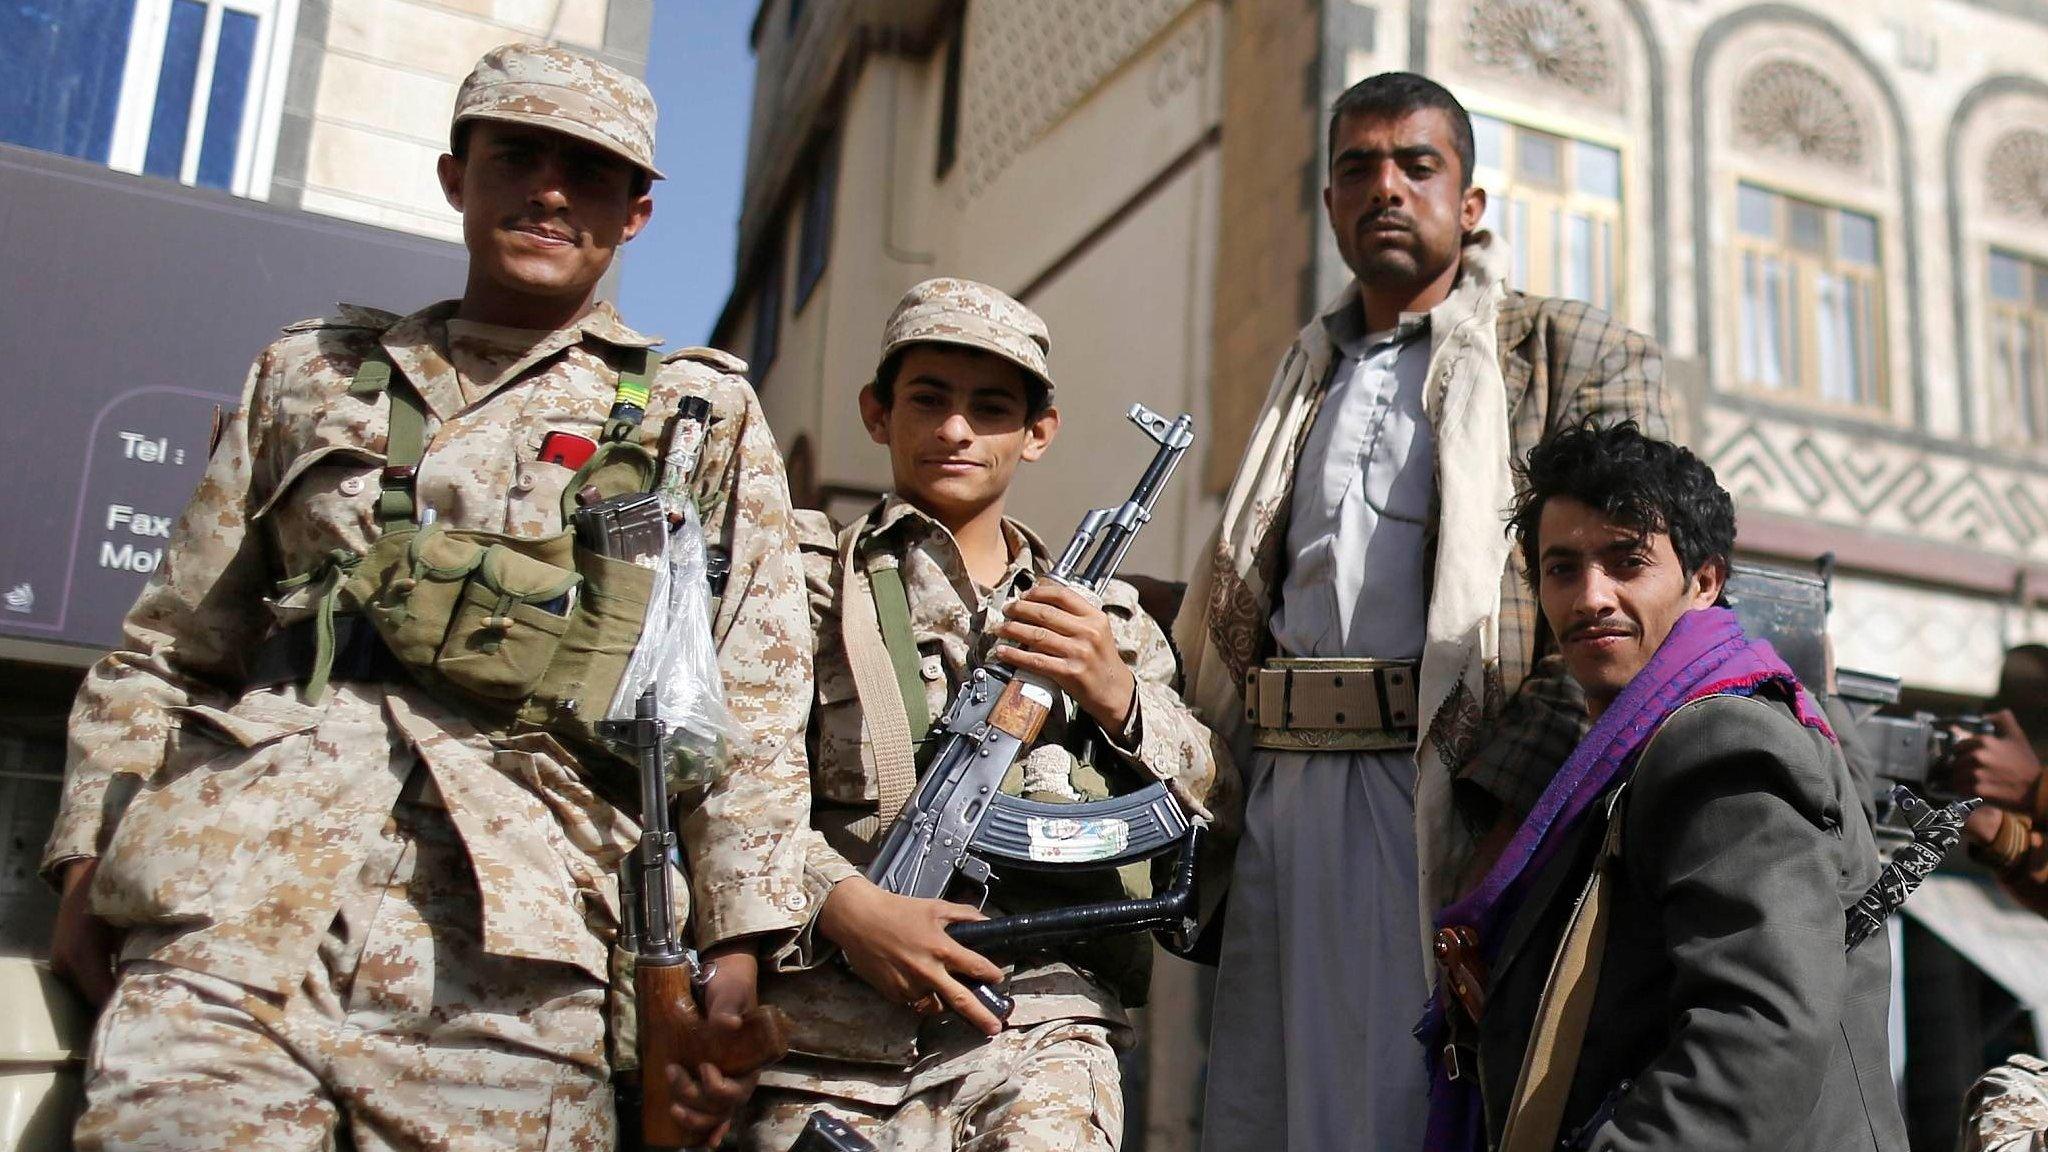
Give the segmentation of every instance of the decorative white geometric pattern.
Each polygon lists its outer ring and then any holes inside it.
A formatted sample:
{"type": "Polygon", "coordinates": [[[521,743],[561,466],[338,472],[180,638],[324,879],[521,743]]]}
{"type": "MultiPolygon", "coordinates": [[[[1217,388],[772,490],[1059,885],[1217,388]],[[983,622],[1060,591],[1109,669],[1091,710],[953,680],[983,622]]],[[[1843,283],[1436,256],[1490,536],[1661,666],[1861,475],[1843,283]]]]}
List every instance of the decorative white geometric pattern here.
{"type": "Polygon", "coordinates": [[[1154,107],[1162,107],[1208,71],[1212,52],[1210,26],[1206,21],[1189,22],[1159,53],[1147,83],[1147,95],[1154,107]]]}
{"type": "MultiPolygon", "coordinates": [[[[1758,419],[1710,405],[1706,413],[1705,456],[1742,511],[1766,511],[1811,522],[1877,531],[1927,543],[1965,546],[2024,561],[2048,560],[2048,476],[1975,460],[1957,451],[1918,447],[1807,426],[1780,418],[1758,419]]],[[[1843,575],[1836,580],[1830,625],[1838,666],[1901,676],[1913,687],[1982,696],[1994,691],[2002,654],[2010,645],[2040,639],[2048,614],[2026,610],[1999,596],[1932,589],[1843,575]]]]}
{"type": "Polygon", "coordinates": [[[1543,80],[1586,94],[1603,94],[1613,74],[1613,54],[1596,20],[1578,0],[1477,0],[1468,13],[1465,31],[1466,47],[1474,62],[1484,68],[1543,80]]]}
{"type": "Polygon", "coordinates": [[[2000,137],[1990,151],[1985,171],[1987,199],[2001,213],[2023,219],[2036,220],[2048,219],[2048,132],[2032,129],[2016,129],[2000,137]]]}
{"type": "Polygon", "coordinates": [[[1018,156],[1101,82],[1191,5],[1191,0],[975,0],[968,14],[960,140],[967,197],[977,196],[1018,156]]]}
{"type": "Polygon", "coordinates": [[[1839,576],[1835,580],[1829,626],[1838,667],[1902,677],[1911,687],[1978,696],[1994,693],[2004,650],[2028,639],[2024,611],[1994,598],[1914,588],[1873,579],[1839,576]]]}
{"type": "Polygon", "coordinates": [[[1764,150],[1787,153],[1843,167],[1861,167],[1868,151],[1864,118],[1838,85],[1813,66],[1802,61],[1775,58],[1753,67],[1737,86],[1736,133],[1741,143],[1764,150]]]}
{"type": "Polygon", "coordinates": [[[1774,419],[1756,419],[1710,405],[1706,421],[1706,458],[1741,509],[1754,509],[1940,543],[1966,546],[2021,560],[2048,561],[2048,476],[1971,458],[1960,445],[1953,451],[1917,447],[1774,419]]]}

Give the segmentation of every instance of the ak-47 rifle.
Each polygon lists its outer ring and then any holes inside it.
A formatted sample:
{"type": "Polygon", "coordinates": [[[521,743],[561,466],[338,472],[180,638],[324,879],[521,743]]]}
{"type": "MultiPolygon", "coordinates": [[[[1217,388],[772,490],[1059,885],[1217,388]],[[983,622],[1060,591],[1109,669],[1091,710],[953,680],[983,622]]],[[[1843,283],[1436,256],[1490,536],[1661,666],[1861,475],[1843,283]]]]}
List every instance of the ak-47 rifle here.
{"type": "Polygon", "coordinates": [[[1731,567],[1725,594],[1749,638],[1768,640],[1817,701],[1831,693],[1850,721],[1852,743],[1844,746],[1854,770],[1865,780],[1880,817],[1891,815],[1895,785],[1905,785],[1938,808],[1960,800],[1949,781],[1950,761],[1960,740],[1997,731],[1986,717],[1970,713],[1940,716],[1922,710],[1897,715],[1903,681],[1898,677],[1837,667],[1829,684],[1826,622],[1831,593],[1832,557],[1823,557],[1817,571],[1805,572],[1738,563],[1731,567]]]}
{"type": "Polygon", "coordinates": [[[619,946],[636,957],[634,983],[641,1082],[642,1141],[645,1148],[681,1149],[683,1134],[670,1112],[671,1092],[665,1070],[675,1064],[695,1074],[704,1063],[715,1064],[724,1074],[743,1077],[780,1058],[787,1052],[789,1026],[785,1014],[771,1006],[754,1007],[734,1023],[704,1016],[696,998],[712,975],[712,966],[701,963],[696,951],[679,943],[669,865],[677,841],[670,825],[665,767],[664,723],[658,718],[655,689],[651,684],[638,700],[634,719],[601,721],[600,734],[632,752],[639,768],[643,828],[638,845],[623,863],[619,877],[622,918],[619,946]]]}
{"type": "Polygon", "coordinates": [[[1892,786],[1905,785],[1936,806],[1945,805],[1960,799],[1950,780],[1950,767],[1959,743],[1970,736],[1996,735],[1997,728],[1987,717],[1973,712],[1942,716],[1917,709],[1907,715],[1882,714],[1879,709],[1899,704],[1902,685],[1900,678],[1845,669],[1837,671],[1837,695],[1855,721],[1855,734],[1876,780],[1880,810],[1886,809],[1892,786]]]}
{"type": "MultiPolygon", "coordinates": [[[[961,881],[988,892],[996,865],[1025,870],[1109,869],[1182,849],[1174,884],[1160,897],[1048,911],[952,925],[948,934],[967,947],[989,950],[1039,948],[1121,932],[1155,930],[1183,949],[1193,928],[1193,881],[1198,829],[1164,785],[1156,781],[1125,795],[1079,804],[1045,804],[1006,794],[999,787],[1012,766],[1030,752],[1061,693],[1050,681],[990,659],[975,669],[955,692],[939,722],[937,751],[867,870],[867,878],[891,893],[941,899],[961,881]]],[[[1135,403],[1127,416],[1159,446],[1128,500],[1088,512],[1054,568],[1045,577],[1097,596],[1113,576],[1193,437],[1191,415],[1170,421],[1135,403]]],[[[999,1017],[1008,1017],[1010,999],[986,986],[972,985],[974,994],[999,1017]]]]}
{"type": "Polygon", "coordinates": [[[1724,592],[1748,636],[1769,641],[1817,701],[1831,689],[1850,722],[1852,742],[1843,749],[1851,767],[1874,792],[1876,841],[1889,852],[1878,879],[1846,914],[1845,945],[1851,949],[1877,931],[1960,841],[1966,819],[1983,800],[1955,795],[1948,777],[1951,758],[1959,739],[1996,732],[1983,716],[1965,714],[1944,718],[1919,710],[1908,716],[1883,715],[1879,709],[1899,703],[1902,683],[1900,678],[1836,668],[1830,685],[1826,623],[1834,558],[1828,553],[1811,574],[1734,564],[1724,592]]]}

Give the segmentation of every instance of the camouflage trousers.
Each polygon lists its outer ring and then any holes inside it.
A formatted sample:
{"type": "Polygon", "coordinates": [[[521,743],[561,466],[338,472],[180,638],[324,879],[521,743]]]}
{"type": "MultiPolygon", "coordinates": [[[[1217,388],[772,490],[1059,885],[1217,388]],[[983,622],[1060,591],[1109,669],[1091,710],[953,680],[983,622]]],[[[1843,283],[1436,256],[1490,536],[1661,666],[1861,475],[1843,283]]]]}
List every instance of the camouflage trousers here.
{"type": "Polygon", "coordinates": [[[87,1106],[75,1136],[79,1152],[125,1149],[184,1152],[437,1149],[610,1152],[616,1140],[604,1036],[604,986],[576,967],[493,956],[483,951],[477,884],[445,811],[402,800],[299,988],[283,1000],[216,977],[146,961],[127,964],[95,1032],[86,1075],[87,1106]]]}
{"type": "Polygon", "coordinates": [[[884,1075],[867,1084],[856,1067],[840,1063],[810,1066],[796,1057],[774,1071],[775,1086],[765,1084],[754,1094],[740,1128],[740,1147],[747,1152],[786,1152],[814,1110],[824,1110],[853,1126],[882,1152],[1115,1152],[1121,1145],[1124,1118],[1119,1066],[1105,1025],[1069,1020],[1010,1030],[903,1075],[884,1075]],[[887,1096],[884,1081],[903,1084],[907,1093],[894,1105],[870,1102],[887,1096]],[[813,1070],[816,1090],[792,1088],[793,1072],[813,1070]]]}

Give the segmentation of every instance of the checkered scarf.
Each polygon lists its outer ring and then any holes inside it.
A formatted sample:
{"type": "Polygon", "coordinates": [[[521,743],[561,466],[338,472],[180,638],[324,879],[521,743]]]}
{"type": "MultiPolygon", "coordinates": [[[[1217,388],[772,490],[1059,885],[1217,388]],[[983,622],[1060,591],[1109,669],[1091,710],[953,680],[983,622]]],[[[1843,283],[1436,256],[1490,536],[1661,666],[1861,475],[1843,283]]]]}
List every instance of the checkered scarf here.
{"type": "MultiPolygon", "coordinates": [[[[1453,772],[1503,701],[1499,668],[1501,580],[1510,545],[1502,525],[1513,498],[1507,406],[1497,335],[1506,254],[1486,231],[1468,241],[1458,284],[1430,316],[1432,347],[1425,387],[1425,408],[1437,445],[1435,554],[1420,678],[1417,819],[1422,894],[1418,962],[1429,966],[1430,913],[1455,877],[1450,791],[1453,772]]],[[[1282,362],[1224,504],[1222,522],[1192,583],[1175,631],[1187,666],[1186,698],[1242,760],[1249,752],[1251,734],[1242,696],[1243,676],[1268,653],[1270,617],[1282,567],[1285,523],[1301,448],[1320,409],[1335,352],[1323,317],[1361,305],[1355,282],[1302,331],[1282,362]]],[[[1241,796],[1212,797],[1226,839],[1233,834],[1241,796]]]]}

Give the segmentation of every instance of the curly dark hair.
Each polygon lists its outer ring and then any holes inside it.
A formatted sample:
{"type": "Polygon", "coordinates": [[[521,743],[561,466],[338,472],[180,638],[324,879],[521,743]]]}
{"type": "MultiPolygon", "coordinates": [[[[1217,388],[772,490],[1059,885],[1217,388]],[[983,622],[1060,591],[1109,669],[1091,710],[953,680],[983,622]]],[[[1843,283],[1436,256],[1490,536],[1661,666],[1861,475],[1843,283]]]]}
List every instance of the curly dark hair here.
{"type": "Polygon", "coordinates": [[[1540,579],[1538,529],[1545,504],[1554,497],[1568,497],[1591,507],[1617,523],[1645,535],[1666,532],[1688,578],[1712,559],[1732,559],[1736,533],[1733,499],[1718,482],[1712,468],[1685,447],[1644,435],[1633,420],[1603,427],[1589,420],[1555,432],[1536,445],[1517,471],[1522,484],[1510,521],[1510,530],[1520,545],[1532,586],[1540,579]]]}

